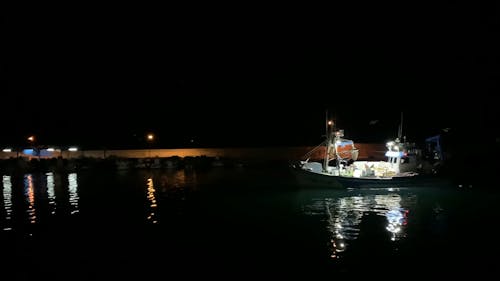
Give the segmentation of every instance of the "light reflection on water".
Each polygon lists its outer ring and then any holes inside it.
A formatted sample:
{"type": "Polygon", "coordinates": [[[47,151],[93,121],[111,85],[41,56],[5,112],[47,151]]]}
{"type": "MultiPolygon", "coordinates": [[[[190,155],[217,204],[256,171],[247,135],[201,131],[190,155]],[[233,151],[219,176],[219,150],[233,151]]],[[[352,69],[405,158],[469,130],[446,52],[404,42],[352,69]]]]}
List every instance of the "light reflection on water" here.
{"type": "Polygon", "coordinates": [[[155,213],[157,207],[157,203],[155,193],[156,191],[154,187],[153,178],[148,178],[147,181],[147,198],[150,202],[149,207],[150,207],[150,211],[147,217],[147,220],[156,225],[157,221],[155,213]]]}
{"type": "Polygon", "coordinates": [[[3,207],[0,219],[0,223],[3,231],[26,229],[27,234],[32,235],[33,229],[28,225],[36,225],[40,224],[43,217],[47,218],[56,215],[57,206],[57,202],[62,203],[63,198],[67,198],[68,207],[67,212],[72,215],[79,212],[79,203],[78,180],[77,173],[71,173],[67,175],[67,182],[56,179],[62,177],[51,172],[47,173],[33,174],[26,174],[19,176],[3,175],[2,187],[3,207]],[[56,201],[56,190],[67,193],[67,197],[63,196],[56,201]]]}
{"type": "Polygon", "coordinates": [[[3,177],[3,184],[2,182],[3,190],[3,199],[4,215],[5,221],[3,229],[5,231],[12,230],[11,226],[12,204],[12,189],[11,176],[5,175],[3,177]]]}
{"type": "Polygon", "coordinates": [[[71,206],[70,212],[71,214],[75,214],[79,212],[79,201],[78,186],[78,182],[77,173],[72,173],[68,174],[68,186],[69,198],[69,202],[71,206]]]}
{"type": "MultiPolygon", "coordinates": [[[[34,229],[28,225],[37,225],[52,221],[58,217],[62,218],[67,214],[71,216],[80,213],[80,189],[79,176],[77,172],[67,174],[61,173],[48,172],[19,175],[3,175],[1,198],[0,227],[5,231],[16,229],[31,234],[34,229]]],[[[196,190],[198,183],[197,173],[193,170],[185,169],[183,170],[155,171],[146,171],[144,188],[146,196],[148,210],[144,221],[154,224],[159,222],[158,208],[162,199],[168,202],[165,207],[167,212],[173,212],[179,214],[184,212],[186,200],[189,192],[196,190]]],[[[115,195],[126,194],[124,188],[117,194],[111,194],[104,189],[101,198],[106,199],[108,195],[114,198],[115,195]]],[[[117,205],[123,204],[118,201],[117,205]]]]}
{"type": "Polygon", "coordinates": [[[33,179],[33,175],[31,174],[27,174],[24,178],[24,193],[27,204],[27,208],[26,212],[28,215],[28,219],[31,224],[32,224],[36,223],[36,219],[35,198],[35,193],[33,179]]]}
{"type": "Polygon", "coordinates": [[[183,214],[186,209],[186,205],[189,193],[197,190],[198,184],[198,180],[196,171],[188,169],[181,170],[154,171],[147,174],[145,187],[147,196],[148,212],[146,219],[149,222],[155,224],[160,223],[160,211],[168,216],[174,216],[183,214]]]}
{"type": "Polygon", "coordinates": [[[331,257],[335,259],[341,258],[341,253],[345,251],[351,242],[359,238],[361,228],[360,226],[365,216],[372,214],[385,217],[387,221],[385,225],[385,229],[388,233],[387,239],[391,241],[397,241],[404,238],[406,235],[405,231],[407,226],[410,209],[415,206],[416,195],[407,196],[403,198],[396,191],[385,194],[358,194],[352,195],[348,194],[335,197],[328,197],[317,199],[313,199],[311,203],[305,206],[304,210],[307,215],[315,216],[318,215],[325,215],[326,227],[330,237],[331,257]]]}
{"type": "Polygon", "coordinates": [[[53,216],[56,212],[56,199],[55,190],[54,175],[52,172],[48,172],[47,174],[46,172],[46,181],[47,189],[48,201],[50,212],[53,216]]]}

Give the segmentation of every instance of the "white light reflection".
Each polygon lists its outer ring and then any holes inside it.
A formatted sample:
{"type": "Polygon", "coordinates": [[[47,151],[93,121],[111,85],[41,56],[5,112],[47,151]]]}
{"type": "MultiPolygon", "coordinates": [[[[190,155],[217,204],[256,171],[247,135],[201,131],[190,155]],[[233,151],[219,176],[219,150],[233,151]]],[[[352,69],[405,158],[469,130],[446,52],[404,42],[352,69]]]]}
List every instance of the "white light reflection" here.
{"type": "Polygon", "coordinates": [[[69,201],[71,208],[71,214],[74,214],[79,212],[79,202],[78,187],[77,174],[75,173],[72,173],[68,174],[68,183],[69,201]]]}
{"type": "Polygon", "coordinates": [[[401,196],[397,194],[393,194],[389,196],[376,196],[375,199],[378,205],[388,209],[385,215],[389,224],[385,227],[391,234],[391,240],[395,241],[399,239],[404,236],[403,227],[406,225],[407,221],[408,210],[401,207],[401,196]]]}
{"type": "Polygon", "coordinates": [[[47,180],[47,186],[48,202],[51,214],[55,214],[56,212],[56,201],[55,190],[54,175],[52,172],[48,172],[47,174],[46,172],[47,180]]]}
{"type": "Polygon", "coordinates": [[[156,191],[154,186],[153,179],[148,177],[147,182],[147,198],[150,203],[150,212],[147,217],[147,220],[154,224],[158,223],[156,217],[155,213],[157,206],[157,204],[155,194],[156,191]]]}
{"type": "Polygon", "coordinates": [[[6,223],[4,227],[3,225],[3,230],[6,231],[12,230],[9,223],[11,219],[12,211],[12,188],[11,177],[4,174],[3,179],[3,193],[2,191],[3,197],[3,202],[5,213],[5,219],[6,223]]]}
{"type": "Polygon", "coordinates": [[[399,209],[394,209],[389,211],[386,215],[388,222],[388,224],[386,228],[392,235],[391,240],[394,241],[398,240],[404,233],[402,231],[403,226],[406,225],[407,219],[406,221],[408,211],[398,208],[399,209]]]}
{"type": "MultiPolygon", "coordinates": [[[[344,196],[337,198],[324,198],[315,200],[309,205],[304,208],[307,214],[312,215],[326,215],[327,221],[327,229],[330,234],[330,240],[331,250],[330,254],[331,258],[337,259],[341,257],[341,253],[344,252],[349,245],[349,241],[353,241],[357,239],[361,230],[360,225],[364,217],[371,213],[380,216],[385,216],[389,224],[381,226],[391,233],[388,239],[395,241],[405,236],[405,227],[407,223],[407,217],[410,210],[401,207],[402,197],[393,191],[388,191],[391,193],[385,194],[368,194],[362,195],[344,196]]],[[[414,203],[414,196],[407,196],[404,200],[405,205],[410,205],[414,203]]]]}

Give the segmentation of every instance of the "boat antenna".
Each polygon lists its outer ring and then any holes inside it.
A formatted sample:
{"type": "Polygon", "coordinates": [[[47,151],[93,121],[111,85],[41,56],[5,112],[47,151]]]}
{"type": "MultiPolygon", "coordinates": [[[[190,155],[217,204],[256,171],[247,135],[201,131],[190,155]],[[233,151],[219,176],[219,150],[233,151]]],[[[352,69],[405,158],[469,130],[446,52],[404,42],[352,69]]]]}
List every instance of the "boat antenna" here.
{"type": "Polygon", "coordinates": [[[401,112],[400,118],[400,122],[398,130],[398,138],[401,142],[402,137],[403,123],[403,112],[401,112]]]}

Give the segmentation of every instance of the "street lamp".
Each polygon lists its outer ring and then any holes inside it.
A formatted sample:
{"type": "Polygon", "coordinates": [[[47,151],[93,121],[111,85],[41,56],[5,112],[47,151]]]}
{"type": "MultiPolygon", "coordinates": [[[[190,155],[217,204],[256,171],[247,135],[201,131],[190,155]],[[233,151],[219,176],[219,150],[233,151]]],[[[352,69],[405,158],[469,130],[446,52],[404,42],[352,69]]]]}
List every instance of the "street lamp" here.
{"type": "Polygon", "coordinates": [[[35,145],[35,139],[36,139],[34,135],[30,135],[27,139],[30,144],[31,148],[33,153],[31,154],[34,156],[38,156],[39,159],[40,157],[40,153],[36,146],[35,145]]]}
{"type": "Polygon", "coordinates": [[[155,138],[155,135],[153,133],[149,133],[146,135],[146,139],[148,143],[148,157],[151,157],[151,147],[153,142],[155,138]]]}

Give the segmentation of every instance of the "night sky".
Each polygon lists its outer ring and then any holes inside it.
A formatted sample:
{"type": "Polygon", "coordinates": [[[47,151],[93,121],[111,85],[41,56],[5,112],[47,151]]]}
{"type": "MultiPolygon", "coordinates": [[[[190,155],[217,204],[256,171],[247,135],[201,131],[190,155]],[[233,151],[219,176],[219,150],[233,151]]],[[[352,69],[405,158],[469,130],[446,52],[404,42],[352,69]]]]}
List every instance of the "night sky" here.
{"type": "Polygon", "coordinates": [[[338,127],[344,129],[347,137],[360,142],[377,142],[396,136],[400,113],[404,111],[404,134],[415,141],[439,133],[442,128],[449,127],[461,133],[472,131],[495,139],[498,135],[498,107],[494,100],[499,90],[499,26],[498,7],[479,4],[388,4],[374,3],[337,4],[326,7],[242,7],[115,7],[51,9],[9,12],[4,10],[2,17],[1,91],[2,95],[0,144],[22,143],[28,135],[35,134],[40,144],[80,145],[84,147],[142,147],[147,131],[157,134],[157,147],[317,145],[323,138],[326,109],[336,118],[338,127]]]}

